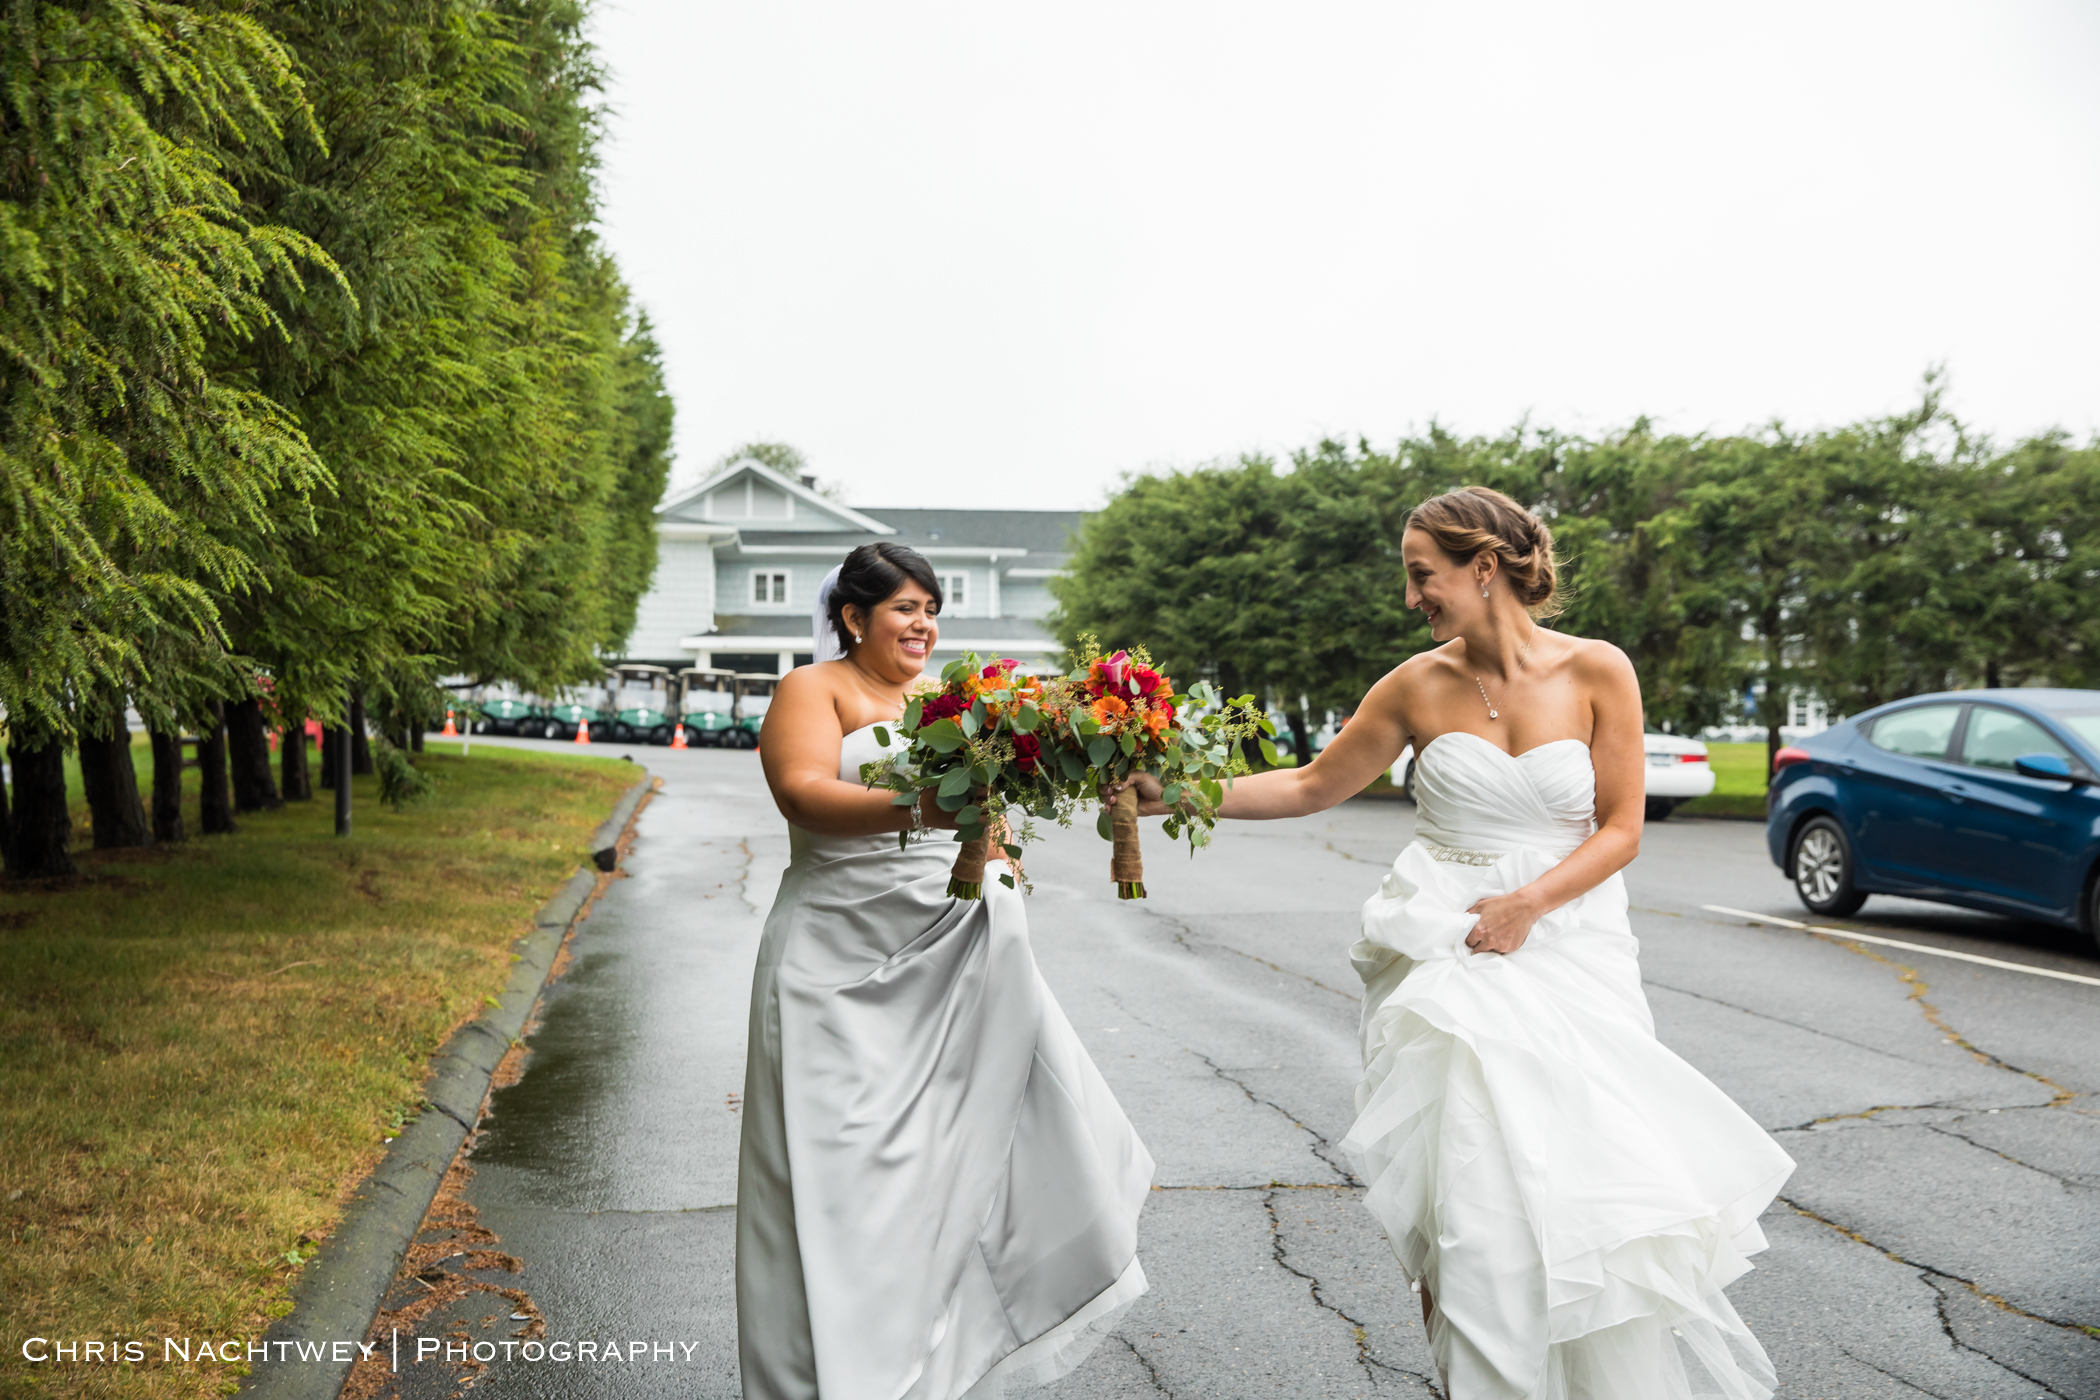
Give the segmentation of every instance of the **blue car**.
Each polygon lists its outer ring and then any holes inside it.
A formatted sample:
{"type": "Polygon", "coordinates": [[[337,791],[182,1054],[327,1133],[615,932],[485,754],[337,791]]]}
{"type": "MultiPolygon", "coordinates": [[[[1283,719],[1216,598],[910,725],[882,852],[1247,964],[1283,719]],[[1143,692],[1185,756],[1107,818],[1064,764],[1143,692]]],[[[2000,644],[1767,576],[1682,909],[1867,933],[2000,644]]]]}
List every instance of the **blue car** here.
{"type": "Polygon", "coordinates": [[[1877,708],[1778,751],[1768,794],[1767,836],[1770,853],[1810,911],[1824,916],[1849,916],[1873,893],[1897,894],[2075,927],[2100,940],[2100,690],[1997,689],[1922,695],[1877,708]]]}

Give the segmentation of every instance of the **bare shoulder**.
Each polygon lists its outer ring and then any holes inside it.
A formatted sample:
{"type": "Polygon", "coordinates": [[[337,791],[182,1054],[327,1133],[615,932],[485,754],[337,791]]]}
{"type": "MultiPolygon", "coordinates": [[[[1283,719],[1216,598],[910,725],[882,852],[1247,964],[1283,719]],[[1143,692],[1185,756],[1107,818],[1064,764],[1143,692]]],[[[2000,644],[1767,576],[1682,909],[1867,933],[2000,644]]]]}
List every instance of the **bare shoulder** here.
{"type": "Polygon", "coordinates": [[[1609,641],[1555,633],[1569,645],[1564,655],[1565,662],[1581,682],[1602,685],[1616,685],[1635,678],[1635,669],[1623,650],[1609,641]]]}
{"type": "Polygon", "coordinates": [[[1407,696],[1434,677],[1453,671],[1454,659],[1448,655],[1454,643],[1446,644],[1417,653],[1395,667],[1373,685],[1364,699],[1367,706],[1388,707],[1396,711],[1404,709],[1407,696]]]}
{"type": "Polygon", "coordinates": [[[843,663],[834,660],[808,665],[802,665],[792,668],[778,681],[775,692],[777,698],[801,699],[806,700],[820,695],[828,697],[837,694],[841,678],[837,670],[843,663]]]}

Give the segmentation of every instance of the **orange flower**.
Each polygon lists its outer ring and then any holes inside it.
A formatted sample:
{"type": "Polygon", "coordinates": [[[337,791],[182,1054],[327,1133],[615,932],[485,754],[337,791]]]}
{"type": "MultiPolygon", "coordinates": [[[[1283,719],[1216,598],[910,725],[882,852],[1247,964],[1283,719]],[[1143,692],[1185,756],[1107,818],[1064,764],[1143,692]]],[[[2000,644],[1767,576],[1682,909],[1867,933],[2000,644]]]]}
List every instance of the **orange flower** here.
{"type": "Polygon", "coordinates": [[[1151,734],[1157,736],[1171,723],[1171,713],[1165,709],[1152,709],[1144,716],[1144,727],[1151,734]]]}
{"type": "Polygon", "coordinates": [[[1119,719],[1129,714],[1129,705],[1119,697],[1112,695],[1106,695],[1095,700],[1091,707],[1091,713],[1096,723],[1106,727],[1110,725],[1112,719],[1119,719]]]}

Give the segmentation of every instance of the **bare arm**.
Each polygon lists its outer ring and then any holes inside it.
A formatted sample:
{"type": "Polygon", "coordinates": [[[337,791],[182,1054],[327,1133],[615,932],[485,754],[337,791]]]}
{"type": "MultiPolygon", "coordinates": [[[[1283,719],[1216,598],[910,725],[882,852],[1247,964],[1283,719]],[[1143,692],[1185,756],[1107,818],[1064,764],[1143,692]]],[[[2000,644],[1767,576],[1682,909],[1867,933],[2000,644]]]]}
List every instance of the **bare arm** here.
{"type": "MultiPolygon", "coordinates": [[[[1328,809],[1364,790],[1381,772],[1388,771],[1410,740],[1399,704],[1409,662],[1379,680],[1338,735],[1309,764],[1235,778],[1227,789],[1218,815],[1230,819],[1263,820],[1300,817],[1328,809]]],[[[1159,781],[1147,773],[1132,779],[1140,791],[1140,816],[1165,814],[1159,781]]],[[[1112,800],[1114,789],[1104,794],[1112,800]]]]}
{"type": "Polygon", "coordinates": [[[1595,771],[1597,831],[1539,879],[1507,895],[1477,902],[1470,911],[1481,916],[1466,942],[1476,951],[1510,952],[1521,946],[1538,917],[1585,894],[1628,865],[1638,854],[1643,827],[1645,786],[1641,704],[1637,680],[1629,659],[1616,647],[1595,643],[1576,659],[1579,680],[1590,698],[1593,717],[1591,756],[1595,771]]]}
{"type": "MultiPolygon", "coordinates": [[[[871,790],[856,781],[841,780],[838,775],[845,730],[833,690],[815,668],[797,668],[782,679],[765,716],[761,733],[761,764],[777,807],[788,821],[811,832],[842,837],[904,831],[910,824],[909,809],[892,804],[888,789],[871,790]]],[[[929,799],[921,803],[927,826],[952,828],[955,820],[929,799]]]]}

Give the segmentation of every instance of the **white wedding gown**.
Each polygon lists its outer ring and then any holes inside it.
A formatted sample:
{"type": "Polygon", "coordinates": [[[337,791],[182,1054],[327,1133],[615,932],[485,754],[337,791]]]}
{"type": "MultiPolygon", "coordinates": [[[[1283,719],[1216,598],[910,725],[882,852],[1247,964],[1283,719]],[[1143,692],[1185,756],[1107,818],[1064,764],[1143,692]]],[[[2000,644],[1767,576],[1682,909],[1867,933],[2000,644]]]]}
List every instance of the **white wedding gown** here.
{"type": "Polygon", "coordinates": [[[1433,1293],[1432,1350],[1454,1400],[1766,1400],[1776,1381],[1766,1355],[1721,1292],[1766,1244],[1756,1221],[1795,1165],[1772,1138],[1706,1078],[1655,1039],[1619,875],[1541,919],[1512,955],[1472,953],[1464,945],[1476,900],[1521,888],[1562,859],[1594,831],[1594,770],[1587,745],[1566,739],[1513,756],[1477,735],[1454,731],[1428,743],[1417,760],[1418,832],[1366,906],[1352,957],[1366,986],[1359,1116],[1345,1143],[1361,1163],[1367,1198],[1407,1274],[1433,1293]]]}
{"type": "MultiPolygon", "coordinates": [[[[900,850],[896,836],[824,837],[790,826],[792,857],[764,931],[753,988],[738,1195],[737,1303],[746,1400],[977,1400],[1059,1377],[1081,1361],[1147,1283],[1136,1257],[1136,1222],[1153,1174],[1152,1161],[1039,974],[1030,947],[1022,898],[990,873],[981,903],[945,895],[956,844],[935,839],[900,850]]],[[[839,777],[858,783],[860,763],[880,757],[871,726],[844,737],[839,777]]]]}

